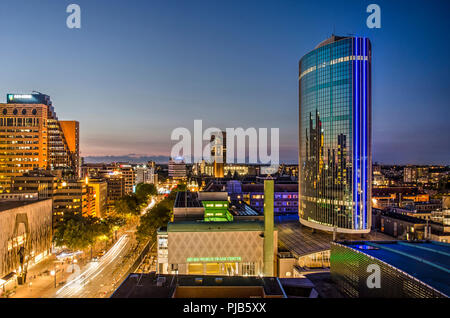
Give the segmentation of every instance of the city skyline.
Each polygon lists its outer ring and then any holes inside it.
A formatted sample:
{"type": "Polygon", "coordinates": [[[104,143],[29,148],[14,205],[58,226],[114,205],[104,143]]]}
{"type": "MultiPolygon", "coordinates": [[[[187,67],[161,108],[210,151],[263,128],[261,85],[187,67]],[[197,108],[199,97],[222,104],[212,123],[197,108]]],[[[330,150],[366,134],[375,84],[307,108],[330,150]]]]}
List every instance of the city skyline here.
{"type": "Polygon", "coordinates": [[[170,132],[179,126],[192,129],[194,119],[203,119],[207,126],[230,127],[280,127],[280,162],[292,163],[297,162],[297,70],[298,60],[318,41],[329,37],[333,30],[337,35],[350,33],[370,37],[375,47],[373,85],[373,162],[405,164],[448,164],[450,132],[446,120],[449,80],[448,41],[441,41],[449,23],[444,15],[449,4],[443,0],[425,8],[415,1],[378,2],[383,11],[381,29],[369,30],[365,25],[367,3],[353,0],[344,8],[331,1],[322,1],[316,4],[252,2],[211,3],[198,1],[182,4],[138,2],[135,6],[127,6],[117,2],[93,5],[86,1],[78,1],[82,9],[83,25],[79,31],[65,28],[65,4],[48,1],[37,7],[28,2],[2,1],[0,28],[15,30],[4,34],[6,43],[12,43],[11,50],[1,51],[0,58],[9,61],[3,68],[7,77],[0,79],[0,97],[10,93],[29,93],[34,89],[50,95],[61,119],[73,119],[80,122],[80,144],[82,157],[135,154],[169,156],[171,144],[170,132]],[[42,44],[46,43],[46,50],[33,49],[42,44]],[[422,22],[419,26],[412,23],[420,18],[422,22]],[[19,13],[22,19],[14,19],[19,13]]]}
{"type": "Polygon", "coordinates": [[[205,314],[283,313],[289,304],[274,299],[288,299],[296,312],[304,311],[303,304],[326,303],[327,299],[345,299],[360,298],[450,298],[450,134],[449,115],[450,81],[448,0],[436,0],[430,5],[423,0],[340,0],[244,0],[87,0],[67,1],[0,0],[0,22],[2,74],[0,88],[0,298],[16,307],[19,299],[54,299],[64,306],[85,299],[94,304],[97,299],[140,299],[152,311],[205,314]]]}

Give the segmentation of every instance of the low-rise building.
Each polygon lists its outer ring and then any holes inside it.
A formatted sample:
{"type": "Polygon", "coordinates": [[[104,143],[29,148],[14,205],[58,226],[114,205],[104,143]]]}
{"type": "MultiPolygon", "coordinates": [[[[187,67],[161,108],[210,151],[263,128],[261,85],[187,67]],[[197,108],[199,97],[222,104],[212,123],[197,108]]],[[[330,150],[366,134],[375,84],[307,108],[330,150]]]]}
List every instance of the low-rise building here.
{"type": "Polygon", "coordinates": [[[37,263],[50,254],[52,245],[52,199],[44,199],[35,201],[3,201],[0,205],[0,288],[7,289],[9,284],[18,276],[18,284],[25,283],[28,266],[37,263]]]}
{"type": "Polygon", "coordinates": [[[169,177],[174,179],[175,180],[182,180],[186,179],[187,176],[187,172],[186,165],[182,158],[172,159],[172,157],[169,161],[168,168],[168,175],[169,177]]]}
{"type": "Polygon", "coordinates": [[[340,290],[349,297],[360,298],[446,298],[450,296],[450,265],[450,244],[430,241],[388,241],[382,242],[360,241],[331,242],[331,275],[340,290]]]}
{"type": "MultiPolygon", "coordinates": [[[[275,184],[274,209],[275,215],[288,214],[298,215],[298,184],[293,183],[291,184],[275,184]]],[[[242,193],[241,198],[238,194],[238,199],[239,199],[245,202],[252,208],[257,211],[262,213],[264,209],[264,184],[241,184],[242,193]]]]}
{"type": "Polygon", "coordinates": [[[149,273],[150,274],[130,274],[115,292],[113,293],[112,298],[286,298],[287,296],[279,279],[275,277],[260,277],[218,276],[196,275],[173,275],[149,273]]]}
{"type": "Polygon", "coordinates": [[[107,182],[102,179],[86,178],[88,187],[92,189],[92,195],[95,207],[95,211],[89,215],[92,215],[99,218],[106,217],[107,211],[107,193],[108,195],[107,186],[107,182]]]}
{"type": "Polygon", "coordinates": [[[257,275],[271,276],[276,275],[277,233],[273,228],[274,219],[273,212],[273,180],[267,180],[268,186],[266,190],[266,214],[262,220],[256,212],[252,215],[250,208],[234,207],[230,208],[227,199],[227,192],[178,192],[175,200],[173,222],[169,222],[167,227],[159,229],[157,236],[158,244],[158,264],[157,271],[162,274],[217,275],[259,276],[257,275]]]}

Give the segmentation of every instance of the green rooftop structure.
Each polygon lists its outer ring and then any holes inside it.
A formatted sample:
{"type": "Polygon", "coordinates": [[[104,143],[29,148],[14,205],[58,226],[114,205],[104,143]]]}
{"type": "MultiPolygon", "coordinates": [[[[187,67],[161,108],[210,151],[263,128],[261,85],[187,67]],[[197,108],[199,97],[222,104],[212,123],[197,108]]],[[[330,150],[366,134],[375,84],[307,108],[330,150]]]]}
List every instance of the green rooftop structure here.
{"type": "Polygon", "coordinates": [[[214,222],[192,221],[183,221],[171,223],[168,223],[166,232],[234,232],[251,231],[255,231],[264,232],[264,223],[261,221],[254,221],[244,220],[246,221],[222,222],[214,222]]]}
{"type": "Polygon", "coordinates": [[[229,222],[233,221],[233,217],[228,210],[228,201],[202,201],[202,203],[204,207],[205,212],[204,213],[204,221],[207,222],[229,222]]]}

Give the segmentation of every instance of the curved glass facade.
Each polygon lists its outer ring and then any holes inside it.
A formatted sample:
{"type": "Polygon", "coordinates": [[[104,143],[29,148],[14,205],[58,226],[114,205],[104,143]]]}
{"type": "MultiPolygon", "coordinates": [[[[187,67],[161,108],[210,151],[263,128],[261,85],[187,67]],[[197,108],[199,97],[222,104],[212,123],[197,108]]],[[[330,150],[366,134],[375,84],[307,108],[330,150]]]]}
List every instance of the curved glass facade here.
{"type": "Polygon", "coordinates": [[[370,231],[371,217],[371,63],[371,46],[368,38],[354,37],[338,37],[334,36],[321,44],[301,59],[299,65],[299,215],[302,224],[318,229],[349,233],[364,233],[370,231]]]}

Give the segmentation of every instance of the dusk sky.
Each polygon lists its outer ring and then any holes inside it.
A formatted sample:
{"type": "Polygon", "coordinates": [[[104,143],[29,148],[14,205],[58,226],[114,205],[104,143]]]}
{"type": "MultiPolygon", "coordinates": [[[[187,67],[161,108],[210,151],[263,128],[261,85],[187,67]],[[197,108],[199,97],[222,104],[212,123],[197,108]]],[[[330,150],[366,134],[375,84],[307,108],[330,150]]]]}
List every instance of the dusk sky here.
{"type": "Polygon", "coordinates": [[[280,153],[282,162],[297,162],[298,134],[298,60],[331,34],[367,36],[373,43],[373,161],[383,163],[450,164],[450,22],[448,18],[450,1],[372,0],[256,1],[203,1],[185,0],[175,1],[49,0],[45,1],[0,0],[0,37],[2,42],[0,53],[0,101],[5,102],[7,93],[29,93],[34,90],[50,95],[59,119],[80,121],[81,156],[141,154],[146,155],[169,155],[173,143],[169,137],[173,128],[184,127],[193,130],[194,119],[203,119],[203,127],[280,127],[280,153]],[[80,30],[66,28],[66,6],[71,3],[80,4],[82,26],[80,30]],[[372,2],[381,6],[381,29],[368,29],[366,8],[372,2]]]}

